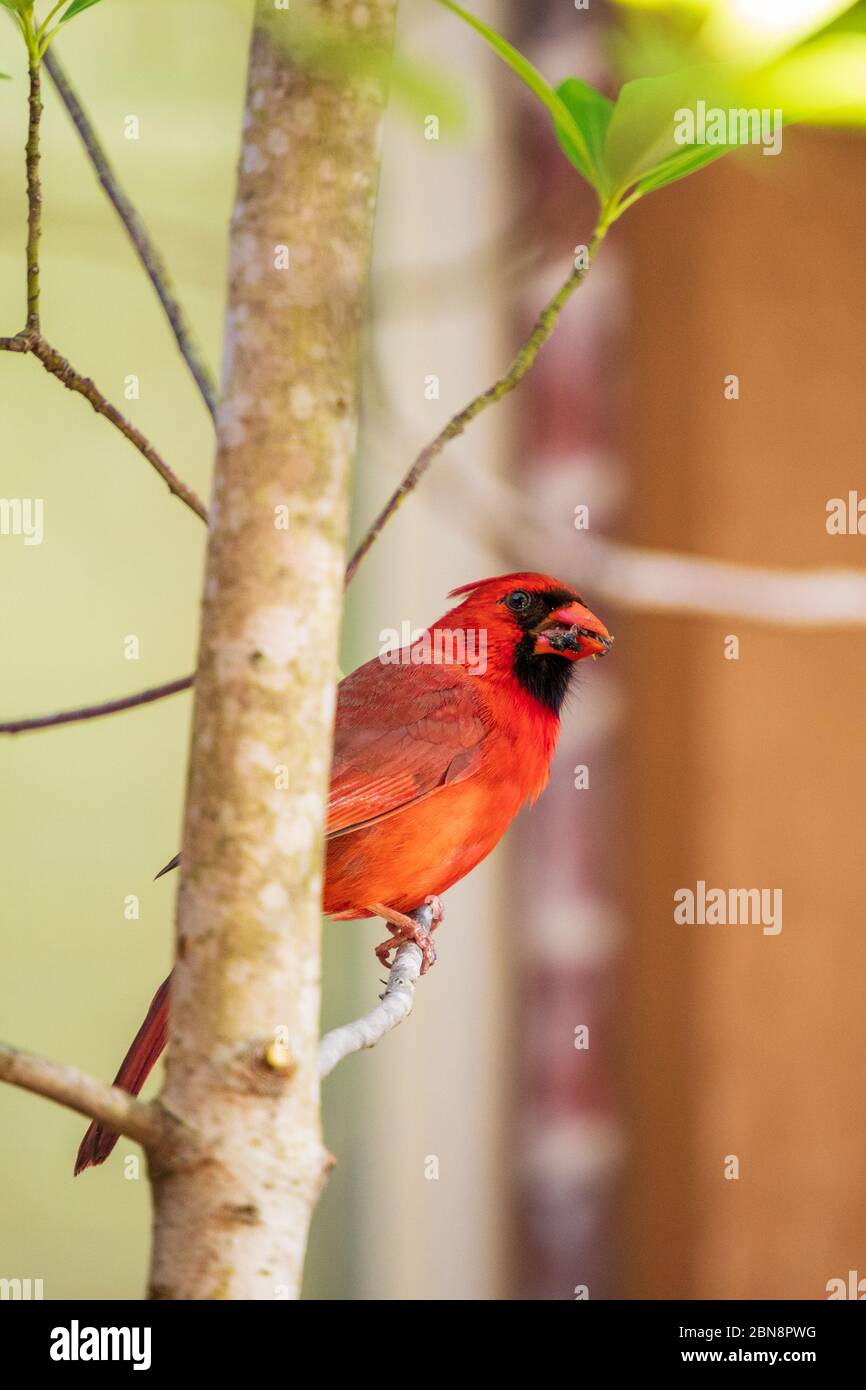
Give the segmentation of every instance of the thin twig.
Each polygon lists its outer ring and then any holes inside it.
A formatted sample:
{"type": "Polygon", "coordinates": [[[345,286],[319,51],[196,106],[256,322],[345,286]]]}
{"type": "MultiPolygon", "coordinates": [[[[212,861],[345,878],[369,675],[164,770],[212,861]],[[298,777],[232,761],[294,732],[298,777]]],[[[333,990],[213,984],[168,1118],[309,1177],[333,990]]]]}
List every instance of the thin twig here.
{"type": "Polygon", "coordinates": [[[196,493],[182,481],[145,436],[111,404],[91,379],[81,376],[60,353],[40,336],[30,341],[30,352],[37,357],[44,367],[70,390],[79,394],[89,401],[95,411],[110,421],[138,450],[164,480],[172,494],[178,497],[206,523],[208,518],[207,509],[196,493]]]}
{"type": "Polygon", "coordinates": [[[319,1049],[319,1074],[322,1079],[330,1074],[341,1060],[352,1053],[375,1046],[385,1035],[405,1020],[412,1011],[415,995],[415,987],[422,967],[422,952],[413,942],[406,942],[398,949],[390,971],[386,988],[378,1006],[361,1018],[331,1030],[321,1038],[319,1049]]]}
{"type": "Polygon", "coordinates": [[[39,139],[41,112],[39,59],[31,57],[29,120],[26,154],[28,209],[27,269],[27,319],[25,328],[14,337],[0,337],[0,351],[26,352],[34,355],[46,369],[69,389],[85,397],[97,412],[105,417],[133,444],[165,481],[171,493],[177,496],[206,523],[207,511],[202,501],[174,472],[146,437],[112,405],[91,379],[82,376],[42,335],[40,328],[39,295],[39,251],[42,199],[39,175],[39,139]]]}
{"type": "Polygon", "coordinates": [[[190,675],[171,682],[149,688],[135,694],[99,704],[75,708],[50,715],[0,722],[0,734],[15,734],[89,720],[154,702],[192,687],[195,677],[190,675]]]}
{"type": "Polygon", "coordinates": [[[167,485],[170,492],[181,500],[206,523],[208,519],[207,509],[194,490],[184,483],[139,429],[135,426],[106,398],[93,381],[77,372],[63,355],[40,335],[26,329],[14,337],[0,337],[0,351],[28,353],[36,357],[50,374],[56,377],[68,389],[81,395],[90,402],[94,410],[112,423],[147,460],[167,485]]]}
{"type": "Polygon", "coordinates": [[[165,1112],[156,1106],[138,1100],[125,1091],[94,1078],[73,1067],[67,1066],[5,1044],[0,1044],[0,1080],[57,1102],[142,1144],[145,1148],[152,1149],[164,1143],[174,1126],[165,1112]]]}
{"type": "Polygon", "coordinates": [[[217,409],[217,389],[212,373],[203,356],[177,297],[167,267],[140,216],[122,188],[99,138],[54,50],[49,48],[43,60],[60,97],[78,133],[100,183],[127,232],[137,255],[154,289],[166,315],[179,350],[191,373],[211,415],[215,420],[217,409]]]}
{"type": "Polygon", "coordinates": [[[39,249],[41,234],[42,197],[41,193],[39,128],[42,110],[40,68],[39,59],[31,56],[29,67],[29,100],[28,135],[26,147],[26,163],[28,214],[28,234],[26,251],[27,283],[27,313],[26,326],[29,333],[38,334],[40,330],[39,299],[39,249]]]}
{"type": "Polygon", "coordinates": [[[590,241],[586,265],[576,266],[538,316],[532,332],[516,354],[506,372],[454,416],[416,458],[396,490],[368,529],[351,558],[346,571],[345,584],[351,583],[359,566],[391,518],[418,484],[430,465],[450,441],[461,434],[473,419],[513,390],[532,366],[541,348],[553,332],[561,312],[573,292],[583,281],[595,258],[604,236],[604,230],[596,229],[590,241]]]}

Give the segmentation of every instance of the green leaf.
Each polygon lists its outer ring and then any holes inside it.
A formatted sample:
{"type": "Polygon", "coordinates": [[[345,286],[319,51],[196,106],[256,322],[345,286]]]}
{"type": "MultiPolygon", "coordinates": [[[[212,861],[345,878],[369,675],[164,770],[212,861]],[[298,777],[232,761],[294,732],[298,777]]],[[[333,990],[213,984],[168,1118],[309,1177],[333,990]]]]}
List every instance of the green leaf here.
{"type": "Polygon", "coordinates": [[[72,0],[72,3],[62,16],[60,23],[64,23],[96,3],[98,3],[98,0],[72,0]]]}
{"type": "Polygon", "coordinates": [[[583,131],[577,123],[567,105],[541,74],[521,53],[481,20],[465,10],[454,0],[440,0],[441,4],[478,32],[543,104],[552,116],[556,127],[560,127],[570,143],[571,152],[563,145],[564,151],[579,170],[594,185],[595,180],[589,171],[593,169],[593,164],[583,131]]]}
{"type": "Polygon", "coordinates": [[[662,163],[651,173],[638,181],[636,191],[643,195],[675,182],[694,172],[730,152],[732,146],[705,146],[687,148],[662,163]]]}
{"type": "Polygon", "coordinates": [[[656,78],[641,79],[623,86],[609,126],[604,153],[615,192],[631,187],[641,196],[682,178],[738,147],[737,143],[676,145],[673,136],[676,113],[685,107],[695,111],[698,100],[703,101],[707,112],[714,108],[752,112],[769,112],[783,122],[866,126],[866,34],[851,28],[814,39],[754,70],[730,63],[694,67],[656,78]]]}
{"type": "Polygon", "coordinates": [[[836,34],[849,32],[866,33],[866,10],[859,4],[858,0],[854,0],[854,5],[821,30],[820,35],[822,39],[836,34]]]}
{"type": "Polygon", "coordinates": [[[563,150],[569,159],[595,187],[604,202],[609,191],[604,159],[604,147],[606,135],[615,104],[596,89],[578,78],[570,77],[559,84],[555,91],[569,111],[584,137],[591,163],[587,165],[568,132],[559,121],[554,121],[556,135],[563,150]]]}
{"type": "Polygon", "coordinates": [[[619,101],[612,120],[608,140],[622,140],[615,152],[608,146],[605,152],[617,179],[630,178],[639,194],[649,193],[690,174],[736,148],[736,144],[680,146],[644,172],[647,161],[658,156],[665,143],[672,102],[693,108],[699,98],[709,107],[778,113],[783,122],[866,126],[866,34],[850,31],[821,37],[778,58],[758,70],[746,72],[729,64],[688,70],[657,79],[642,79],[626,86],[632,89],[622,128],[615,130],[619,101]],[[639,130],[639,118],[644,117],[643,137],[628,141],[639,130]],[[635,161],[628,168],[627,157],[635,161]]]}
{"type": "Polygon", "coordinates": [[[752,94],[753,102],[783,110],[786,121],[805,121],[812,124],[848,125],[861,126],[866,123],[866,34],[854,32],[839,33],[818,39],[783,56],[756,74],[752,94]]]}
{"type": "Polygon", "coordinates": [[[623,190],[669,172],[670,176],[652,184],[658,188],[728,152],[730,145],[685,145],[676,139],[682,111],[696,111],[698,102],[703,101],[705,109],[738,107],[741,93],[740,75],[733,65],[718,63],[691,67],[658,77],[640,78],[625,84],[620,92],[608,127],[604,150],[604,161],[613,190],[623,190]]]}

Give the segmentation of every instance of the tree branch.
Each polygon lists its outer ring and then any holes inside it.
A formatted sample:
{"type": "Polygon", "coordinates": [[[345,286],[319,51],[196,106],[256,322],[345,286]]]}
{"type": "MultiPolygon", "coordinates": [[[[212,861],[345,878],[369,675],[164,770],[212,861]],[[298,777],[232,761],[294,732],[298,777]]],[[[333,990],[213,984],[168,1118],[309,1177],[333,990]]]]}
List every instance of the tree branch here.
{"type": "Polygon", "coordinates": [[[54,1101],[106,1126],[140,1143],[148,1150],[165,1144],[179,1122],[172,1120],[159,1106],[139,1101],[125,1091],[94,1078],[78,1070],[6,1044],[0,1044],[0,1080],[54,1101]]]}
{"type": "Polygon", "coordinates": [[[47,371],[58,379],[67,388],[88,400],[96,412],[108,420],[147,460],[167,485],[170,492],[181,500],[206,523],[208,519],[207,508],[195,492],[183,482],[141,431],[122,415],[120,411],[106,398],[93,381],[76,371],[67,360],[40,335],[25,331],[13,338],[0,338],[0,350],[25,353],[35,356],[47,371]]]}
{"type": "Polygon", "coordinates": [[[31,55],[29,65],[29,102],[28,135],[26,147],[26,161],[28,216],[28,234],[26,250],[27,300],[27,314],[26,325],[28,332],[38,335],[40,328],[39,299],[39,250],[41,234],[42,197],[41,193],[39,128],[42,110],[41,95],[40,62],[38,58],[31,55]]]}
{"type": "Polygon", "coordinates": [[[470,422],[486,409],[499,401],[516,387],[532,366],[541,348],[551,335],[562,311],[574,291],[583,282],[604,238],[605,230],[596,227],[588,248],[587,264],[575,267],[539,315],[532,331],[513,359],[507,371],[486,390],[477,396],[452,418],[416,458],[396,490],[370,526],[351,557],[346,571],[345,584],[350,584],[360,565],[393,515],[416,487],[433,461],[451,440],[462,434],[470,422]]]}
{"type": "Polygon", "coordinates": [[[373,1046],[408,1017],[414,1005],[415,987],[422,967],[422,954],[420,948],[412,942],[405,942],[398,949],[390,971],[385,991],[376,1007],[358,1020],[337,1027],[323,1036],[319,1046],[319,1078],[327,1077],[344,1057],[373,1046]]]}
{"type": "Polygon", "coordinates": [[[580,551],[581,581],[587,572],[599,595],[634,612],[649,611],[742,620],[797,629],[866,626],[866,571],[852,568],[794,569],[788,571],[736,564],[705,557],[632,546],[598,537],[585,538],[585,551],[580,551]]]}
{"type": "Polygon", "coordinates": [[[49,715],[0,722],[0,734],[15,734],[89,720],[154,702],[192,687],[195,679],[194,674],[167,683],[146,689],[135,694],[99,704],[74,708],[49,715]]]}
{"type": "Polygon", "coordinates": [[[166,265],[141,218],[120,184],[97,133],[54,50],[49,48],[44,58],[45,65],[57,91],[79,135],[99,182],[126,230],[138,257],[162,306],[180,352],[212,417],[216,419],[217,389],[212,373],[203,356],[177,297],[166,265]]]}
{"type": "Polygon", "coordinates": [[[144,435],[114,407],[92,381],[78,373],[62,355],[45,340],[40,329],[39,286],[39,253],[42,201],[39,173],[41,101],[40,96],[40,59],[31,55],[29,68],[30,82],[28,138],[26,152],[28,211],[27,266],[27,318],[25,328],[14,337],[0,337],[0,351],[11,351],[31,354],[68,389],[84,396],[97,412],[110,421],[138,450],[165,481],[171,493],[177,496],[206,523],[207,511],[202,501],[174,472],[144,435]]]}
{"type": "MultiPolygon", "coordinates": [[[[73,1068],[0,1042],[0,1081],[52,1100],[141,1144],[147,1150],[161,1149],[174,1137],[180,1123],[158,1104],[142,1102],[125,1091],[73,1068]]],[[[362,1018],[329,1031],[319,1042],[319,1078],[327,1077],[341,1060],[352,1053],[372,1047],[410,1015],[414,1002],[415,988],[422,966],[422,952],[413,942],[406,942],[398,948],[380,1004],[362,1018]]],[[[412,914],[429,927],[432,917],[431,909],[425,906],[412,914]]]]}
{"type": "Polygon", "coordinates": [[[194,491],[185,484],[165,461],[146,437],[111,404],[91,379],[79,374],[60,353],[40,336],[30,341],[30,351],[42,364],[48,372],[56,377],[68,389],[81,395],[90,402],[94,410],[110,421],[143,455],[167,485],[171,493],[179,498],[206,523],[208,518],[207,509],[194,491]]]}

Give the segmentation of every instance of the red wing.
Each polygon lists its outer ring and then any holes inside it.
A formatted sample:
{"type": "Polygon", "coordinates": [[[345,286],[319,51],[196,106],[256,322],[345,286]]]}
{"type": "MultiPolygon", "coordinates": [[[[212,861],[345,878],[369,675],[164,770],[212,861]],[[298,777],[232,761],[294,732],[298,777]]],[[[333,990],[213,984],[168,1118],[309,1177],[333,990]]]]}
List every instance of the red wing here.
{"type": "Polygon", "coordinates": [[[338,693],[337,717],[328,814],[328,838],[364,828],[473,773],[480,763],[483,742],[488,730],[469,678],[446,667],[426,665],[417,667],[384,664],[376,658],[342,681],[338,693]]]}

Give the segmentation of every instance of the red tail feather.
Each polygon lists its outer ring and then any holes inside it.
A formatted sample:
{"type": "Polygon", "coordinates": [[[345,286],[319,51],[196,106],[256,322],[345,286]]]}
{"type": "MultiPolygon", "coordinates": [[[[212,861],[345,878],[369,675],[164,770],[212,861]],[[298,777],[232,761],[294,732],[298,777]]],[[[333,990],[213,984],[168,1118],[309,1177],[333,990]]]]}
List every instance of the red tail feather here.
{"type": "MultiPolygon", "coordinates": [[[[122,1063],[113,1084],[133,1095],[137,1095],[166,1045],[168,1030],[171,975],[161,985],[154,996],[147,1014],[122,1063]]],[[[89,1127],[79,1148],[74,1171],[76,1175],[88,1167],[102,1164],[111,1153],[119,1136],[94,1120],[89,1127]]]]}

